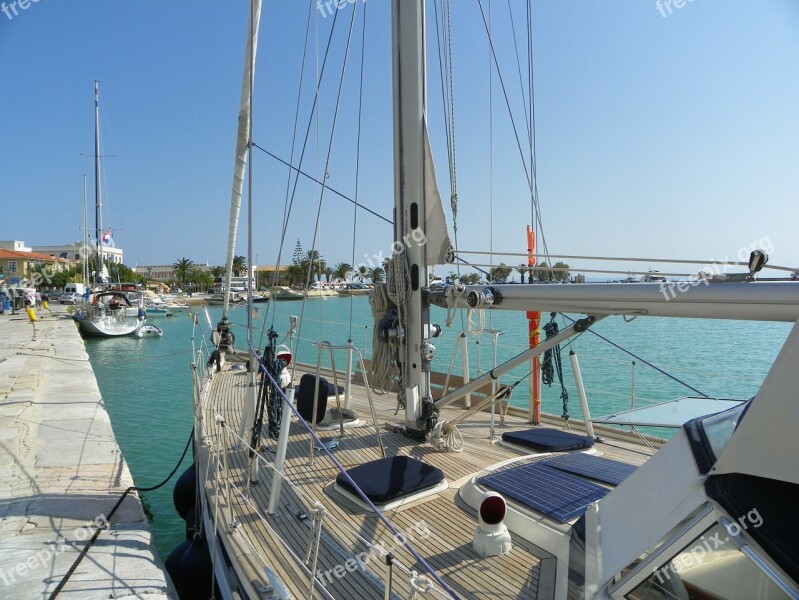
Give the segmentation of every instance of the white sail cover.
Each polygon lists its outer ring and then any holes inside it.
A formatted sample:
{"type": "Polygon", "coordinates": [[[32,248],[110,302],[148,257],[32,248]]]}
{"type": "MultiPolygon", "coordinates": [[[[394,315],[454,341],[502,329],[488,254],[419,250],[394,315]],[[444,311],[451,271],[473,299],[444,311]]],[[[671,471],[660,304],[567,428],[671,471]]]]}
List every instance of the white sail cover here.
{"type": "Polygon", "coordinates": [[[779,480],[799,485],[799,408],[798,396],[799,387],[799,322],[793,328],[758,393],[714,467],[713,474],[739,473],[779,480]]]}
{"type": "Polygon", "coordinates": [[[426,212],[425,217],[425,234],[427,238],[425,246],[426,263],[430,265],[451,263],[454,259],[453,247],[448,233],[446,220],[437,183],[426,122],[425,119],[424,128],[424,188],[426,212]]]}
{"type": "MultiPolygon", "coordinates": [[[[241,90],[237,137],[230,210],[225,285],[226,293],[230,290],[232,275],[232,264],[234,256],[246,165],[247,159],[251,113],[251,105],[250,100],[252,83],[254,79],[254,61],[256,53],[261,12],[261,0],[254,0],[248,30],[248,40],[245,53],[245,65],[241,90]]],[[[229,304],[229,294],[225,294],[223,314],[227,315],[229,304]]]]}

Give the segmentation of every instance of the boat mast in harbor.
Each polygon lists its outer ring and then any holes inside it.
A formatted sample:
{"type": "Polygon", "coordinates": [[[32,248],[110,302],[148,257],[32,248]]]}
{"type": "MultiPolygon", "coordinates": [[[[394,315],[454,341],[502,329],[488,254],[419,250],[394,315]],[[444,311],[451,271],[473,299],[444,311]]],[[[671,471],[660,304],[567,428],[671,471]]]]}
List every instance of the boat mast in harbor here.
{"type": "Polygon", "coordinates": [[[94,277],[94,284],[104,283],[104,271],[102,247],[102,200],[100,180],[100,137],[99,114],[99,81],[95,80],[94,84],[95,110],[95,140],[94,145],[95,179],[95,222],[96,252],[97,260],[94,277]]]}

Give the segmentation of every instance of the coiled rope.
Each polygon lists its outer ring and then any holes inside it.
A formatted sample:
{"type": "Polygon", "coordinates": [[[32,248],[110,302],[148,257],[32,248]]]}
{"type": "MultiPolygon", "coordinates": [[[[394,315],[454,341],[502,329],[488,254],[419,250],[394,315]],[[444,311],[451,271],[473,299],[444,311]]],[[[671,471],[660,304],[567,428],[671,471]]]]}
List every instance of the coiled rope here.
{"type": "MultiPolygon", "coordinates": [[[[564,384],[563,373],[560,350],[560,345],[557,344],[544,352],[544,357],[541,366],[541,375],[542,383],[550,387],[554,381],[554,376],[556,371],[561,388],[561,392],[560,396],[563,404],[562,418],[567,421],[570,419],[568,408],[568,392],[564,384]]],[[[549,322],[543,328],[546,335],[545,339],[548,340],[558,334],[559,330],[557,323],[555,320],[556,313],[551,313],[549,322]]]]}
{"type": "Polygon", "coordinates": [[[403,306],[410,300],[412,292],[412,284],[410,271],[405,253],[403,252],[394,255],[386,264],[387,280],[387,293],[390,300],[398,306],[403,306]]]}
{"type": "Polygon", "coordinates": [[[388,339],[379,333],[390,325],[389,320],[397,321],[396,307],[389,295],[388,285],[384,283],[376,283],[369,296],[369,301],[374,321],[373,336],[373,353],[369,376],[371,388],[378,392],[386,392],[391,389],[394,378],[398,373],[393,350],[388,339]]]}

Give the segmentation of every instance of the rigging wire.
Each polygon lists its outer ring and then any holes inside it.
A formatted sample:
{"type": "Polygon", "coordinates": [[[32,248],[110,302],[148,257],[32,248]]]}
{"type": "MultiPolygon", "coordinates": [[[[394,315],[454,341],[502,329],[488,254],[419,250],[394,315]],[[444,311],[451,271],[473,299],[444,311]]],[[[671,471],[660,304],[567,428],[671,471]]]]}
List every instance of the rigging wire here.
{"type": "Polygon", "coordinates": [[[478,4],[488,39],[490,54],[493,59],[492,64],[496,65],[497,74],[503,94],[517,145],[523,164],[528,187],[532,189],[532,179],[524,156],[516,122],[511,108],[510,101],[496,54],[491,33],[490,25],[486,17],[482,2],[482,0],[478,0],[478,4]]]}
{"type": "MultiPolygon", "coordinates": [[[[494,284],[493,252],[494,211],[493,196],[493,157],[494,135],[493,106],[493,78],[494,66],[490,58],[490,54],[493,50],[491,33],[492,27],[492,1],[488,0],[488,24],[489,58],[488,63],[489,67],[488,96],[489,152],[488,168],[489,174],[489,247],[491,253],[491,261],[492,265],[490,269],[491,276],[488,281],[494,284]]],[[[481,309],[479,315],[480,319],[479,331],[482,333],[484,316],[481,309]]],[[[470,333],[472,331],[473,325],[472,325],[471,310],[468,321],[470,333]]],[[[489,327],[493,329],[493,312],[489,316],[489,327]]]]}
{"type": "MultiPolygon", "coordinates": [[[[299,179],[299,171],[302,167],[310,137],[310,133],[318,107],[318,94],[315,94],[306,128],[302,147],[301,149],[297,171],[295,171],[294,181],[290,193],[287,193],[286,202],[287,206],[284,210],[285,217],[283,220],[276,268],[276,272],[279,271],[280,264],[289,222],[297,190],[299,179]]],[[[325,73],[332,43],[333,35],[335,31],[340,11],[335,11],[329,35],[327,41],[321,66],[318,73],[317,80],[317,87],[321,82],[325,73]]],[[[303,63],[304,65],[306,55],[304,53],[303,63]]],[[[290,170],[289,177],[290,182],[292,171],[290,170]]]]}
{"type": "Polygon", "coordinates": [[[493,42],[490,24],[490,5],[488,19],[486,16],[482,0],[478,0],[478,4],[487,36],[492,62],[496,67],[497,76],[500,84],[524,171],[531,197],[531,205],[533,224],[540,236],[542,245],[546,253],[547,245],[543,230],[539,205],[535,169],[535,135],[532,38],[532,20],[530,3],[527,3],[528,39],[528,89],[529,101],[524,105],[530,110],[530,116],[524,119],[530,125],[528,131],[528,144],[530,152],[530,163],[529,167],[522,145],[514,113],[512,109],[508,92],[493,42]]]}
{"type": "MultiPolygon", "coordinates": [[[[292,174],[291,166],[293,162],[296,143],[300,109],[308,45],[308,41],[310,36],[310,26],[312,11],[312,3],[309,3],[308,12],[306,19],[306,26],[300,70],[294,122],[292,132],[292,141],[288,166],[290,167],[287,174],[286,189],[286,199],[288,199],[292,174]]],[[[281,239],[281,243],[279,247],[275,271],[272,280],[272,287],[276,286],[279,281],[280,273],[281,255],[283,247],[283,241],[285,237],[285,225],[281,239]]],[[[288,202],[285,200],[282,221],[284,225],[287,221],[288,202]]],[[[262,326],[259,346],[261,345],[266,328],[266,323],[269,318],[265,318],[262,326]]],[[[274,158],[276,157],[256,144],[251,139],[251,145],[266,153],[274,158]]],[[[277,312],[276,307],[272,313],[272,318],[271,327],[274,328],[274,321],[277,312]]],[[[267,306],[267,315],[272,307],[267,306]]]]}
{"type": "MultiPolygon", "coordinates": [[[[330,162],[341,101],[342,93],[349,56],[358,5],[355,5],[352,13],[338,86],[329,139],[325,160],[323,174],[327,174],[330,162]]],[[[297,332],[298,339],[301,335],[304,314],[306,308],[307,294],[313,271],[314,253],[318,254],[316,246],[319,230],[321,211],[324,199],[325,187],[321,186],[317,203],[316,222],[309,257],[311,264],[306,277],[306,289],[303,301],[297,332]]],[[[299,338],[295,350],[297,357],[299,354],[299,338]]],[[[317,96],[321,78],[320,74],[317,85],[317,96]]],[[[315,111],[318,119],[319,111],[315,111]]]]}
{"type": "MultiPolygon", "coordinates": [[[[449,171],[454,244],[456,252],[459,246],[457,220],[458,204],[455,135],[453,70],[452,65],[452,42],[450,8],[450,0],[442,0],[441,23],[439,19],[438,3],[434,3],[438,48],[441,91],[447,147],[449,171]]],[[[456,271],[459,283],[461,274],[460,264],[456,263],[456,271]]],[[[461,330],[465,327],[463,312],[461,312],[461,330]]]]}
{"type": "MultiPolygon", "coordinates": [[[[634,358],[689,389],[695,392],[705,398],[711,397],[693,386],[666,371],[654,364],[642,358],[636,354],[598,333],[591,328],[586,329],[603,340],[634,358]]],[[[563,317],[573,323],[577,321],[565,314],[561,313],[563,317]]]]}
{"type": "MultiPolygon", "coordinates": [[[[358,107],[356,142],[355,188],[354,195],[354,210],[352,234],[352,247],[350,269],[355,269],[355,245],[357,229],[358,201],[360,174],[362,119],[365,49],[366,16],[367,4],[364,3],[363,10],[361,37],[361,48],[359,82],[358,107]]],[[[353,317],[354,307],[354,294],[350,294],[349,303],[349,333],[348,342],[352,344],[353,317]]]]}
{"type": "Polygon", "coordinates": [[[356,199],[350,197],[336,189],[328,185],[311,175],[288,162],[266,149],[260,146],[256,143],[253,143],[253,147],[261,151],[273,159],[313,182],[323,187],[330,192],[344,200],[348,201],[356,207],[365,211],[393,226],[393,221],[364,205],[356,199]]]}

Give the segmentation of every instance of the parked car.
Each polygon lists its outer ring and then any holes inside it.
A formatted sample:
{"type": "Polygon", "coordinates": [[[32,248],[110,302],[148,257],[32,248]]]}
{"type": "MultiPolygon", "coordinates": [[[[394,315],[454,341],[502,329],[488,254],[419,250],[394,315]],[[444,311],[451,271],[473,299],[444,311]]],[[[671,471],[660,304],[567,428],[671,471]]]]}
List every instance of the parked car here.
{"type": "Polygon", "coordinates": [[[76,292],[65,292],[58,297],[59,302],[62,304],[74,304],[78,303],[82,301],[83,297],[82,295],[76,292]]]}
{"type": "Polygon", "coordinates": [[[40,292],[43,301],[53,301],[58,300],[62,292],[57,290],[44,290],[40,292]]]}

